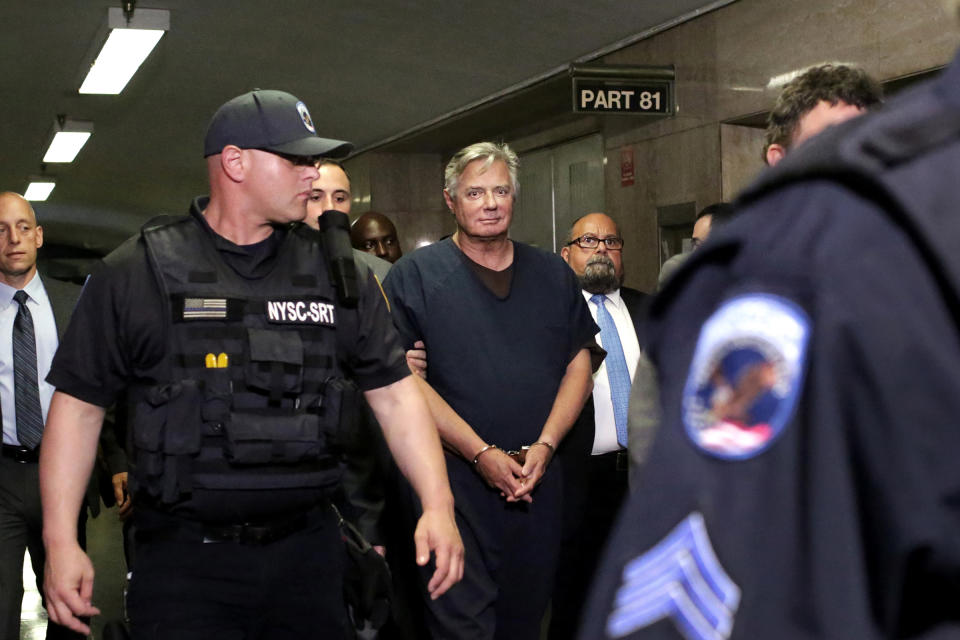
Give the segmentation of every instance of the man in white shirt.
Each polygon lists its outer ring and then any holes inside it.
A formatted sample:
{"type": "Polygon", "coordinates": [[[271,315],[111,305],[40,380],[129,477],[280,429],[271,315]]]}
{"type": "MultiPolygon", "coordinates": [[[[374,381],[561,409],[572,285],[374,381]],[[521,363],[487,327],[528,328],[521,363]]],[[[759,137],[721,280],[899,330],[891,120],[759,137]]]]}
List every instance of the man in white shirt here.
{"type": "Polygon", "coordinates": [[[561,554],[566,559],[558,571],[553,599],[550,640],[573,637],[586,591],[619,506],[627,492],[628,477],[627,430],[627,409],[630,387],[641,351],[642,323],[648,298],[646,294],[623,286],[622,240],[616,223],[604,213],[589,213],[574,222],[560,255],[579,277],[591,313],[602,330],[596,338],[608,355],[593,377],[592,403],[587,404],[559,453],[564,464],[564,548],[571,552],[561,554]]]}
{"type": "MultiPolygon", "coordinates": [[[[29,202],[17,194],[3,191],[0,195],[0,412],[2,416],[3,443],[0,458],[0,640],[18,640],[22,593],[24,552],[28,548],[39,588],[43,580],[44,557],[38,477],[39,447],[47,412],[54,389],[45,379],[59,342],[58,329],[64,330],[79,292],[79,287],[54,280],[42,281],[36,267],[37,251],[43,244],[43,231],[29,202]]],[[[79,638],[83,636],[51,622],[46,638],[79,638]]]]}

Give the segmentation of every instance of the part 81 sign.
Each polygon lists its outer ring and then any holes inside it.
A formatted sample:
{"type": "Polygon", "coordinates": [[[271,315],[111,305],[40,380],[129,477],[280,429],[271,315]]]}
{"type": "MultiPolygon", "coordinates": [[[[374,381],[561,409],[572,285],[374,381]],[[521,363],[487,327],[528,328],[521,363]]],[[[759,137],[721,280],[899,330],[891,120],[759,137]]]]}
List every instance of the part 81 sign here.
{"type": "Polygon", "coordinates": [[[601,80],[592,78],[573,78],[574,113],[605,113],[649,115],[672,115],[673,109],[672,83],[668,81],[601,80]]]}

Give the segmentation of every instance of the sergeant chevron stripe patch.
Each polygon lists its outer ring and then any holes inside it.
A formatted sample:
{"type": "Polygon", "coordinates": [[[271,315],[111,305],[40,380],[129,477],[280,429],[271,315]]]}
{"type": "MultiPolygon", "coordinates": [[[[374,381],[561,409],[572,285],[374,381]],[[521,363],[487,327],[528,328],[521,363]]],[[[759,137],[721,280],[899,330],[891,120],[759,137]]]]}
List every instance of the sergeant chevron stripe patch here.
{"type": "Polygon", "coordinates": [[[620,638],[664,619],[671,619],[679,632],[688,640],[724,640],[730,636],[741,592],[720,564],[709,541],[703,516],[694,511],[653,548],[627,563],[623,572],[623,581],[616,594],[615,607],[608,620],[606,630],[609,637],[620,638]]]}

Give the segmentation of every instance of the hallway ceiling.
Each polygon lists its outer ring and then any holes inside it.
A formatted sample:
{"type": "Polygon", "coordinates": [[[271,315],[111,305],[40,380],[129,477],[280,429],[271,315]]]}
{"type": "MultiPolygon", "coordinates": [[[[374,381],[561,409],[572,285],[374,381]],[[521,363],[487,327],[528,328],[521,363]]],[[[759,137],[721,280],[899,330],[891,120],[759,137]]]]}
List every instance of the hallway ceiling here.
{"type": "Polygon", "coordinates": [[[485,2],[366,0],[351,1],[261,0],[140,0],[139,8],[169,9],[171,28],[120,96],[78,95],[77,90],[97,34],[103,32],[108,8],[121,6],[118,0],[11,0],[4,3],[4,36],[0,41],[0,77],[6,93],[0,105],[0,189],[23,192],[28,176],[40,173],[44,145],[57,114],[94,122],[94,134],[73,164],[46,166],[58,182],[49,202],[36,205],[53,240],[97,250],[116,241],[155,213],[184,211],[191,197],[206,190],[201,143],[208,119],[224,100],[256,87],[286,89],[308,103],[320,134],[353,141],[359,150],[372,147],[431,120],[595,54],[627,38],[722,5],[733,0],[614,0],[535,2],[523,0],[489,0],[485,2]],[[64,232],[72,226],[88,229],[74,237],[64,232]]]}

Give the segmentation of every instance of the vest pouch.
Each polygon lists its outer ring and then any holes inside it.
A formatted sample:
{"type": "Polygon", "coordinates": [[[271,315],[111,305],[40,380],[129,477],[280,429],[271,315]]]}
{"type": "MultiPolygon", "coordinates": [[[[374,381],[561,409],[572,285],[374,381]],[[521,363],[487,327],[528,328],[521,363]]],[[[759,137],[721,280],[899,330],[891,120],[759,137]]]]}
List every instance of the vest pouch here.
{"type": "Polygon", "coordinates": [[[300,413],[285,415],[269,415],[249,413],[233,413],[229,423],[225,425],[227,437],[224,446],[226,457],[232,464],[243,465],[289,464],[319,459],[323,445],[318,416],[311,413],[300,413]]]}
{"type": "Polygon", "coordinates": [[[203,378],[203,401],[201,409],[201,415],[203,422],[207,424],[220,425],[229,421],[232,404],[233,387],[231,377],[231,370],[227,368],[209,368],[204,371],[203,378]]]}
{"type": "Polygon", "coordinates": [[[133,429],[132,441],[134,446],[135,474],[139,483],[152,495],[176,496],[179,491],[187,486],[179,475],[170,471],[179,456],[190,456],[199,452],[201,439],[200,408],[200,384],[195,380],[186,380],[177,383],[158,385],[148,388],[133,405],[131,421],[133,429]]]}
{"type": "Polygon", "coordinates": [[[164,431],[164,452],[168,455],[191,455],[199,452],[201,445],[201,411],[203,404],[203,395],[200,382],[196,380],[184,380],[179,383],[180,393],[167,404],[168,410],[166,424],[164,431]]]}
{"type": "Polygon", "coordinates": [[[143,396],[133,407],[133,443],[136,449],[152,452],[162,452],[175,455],[198,452],[200,447],[200,383],[195,380],[186,380],[176,383],[159,385],[149,388],[143,396]]]}
{"type": "Polygon", "coordinates": [[[167,408],[166,404],[154,405],[148,400],[142,400],[133,406],[131,421],[133,428],[132,441],[135,449],[150,452],[159,452],[164,439],[164,427],[166,423],[167,408]]]}
{"type": "Polygon", "coordinates": [[[329,378],[324,383],[319,409],[327,435],[330,448],[339,452],[365,450],[370,443],[360,442],[362,431],[359,426],[362,407],[360,400],[361,393],[359,389],[352,381],[341,378],[329,378]]]}
{"type": "Polygon", "coordinates": [[[283,395],[296,395],[302,392],[303,378],[304,347],[300,334],[294,330],[281,331],[265,329],[248,328],[249,360],[245,369],[245,383],[248,388],[267,393],[273,401],[279,401],[283,395]]]}
{"type": "Polygon", "coordinates": [[[132,465],[133,475],[138,478],[138,482],[152,494],[157,496],[160,492],[160,478],[163,472],[163,454],[161,450],[164,437],[164,427],[166,423],[167,404],[154,405],[150,399],[156,399],[156,387],[142,399],[131,406],[132,443],[134,447],[132,465]]]}

